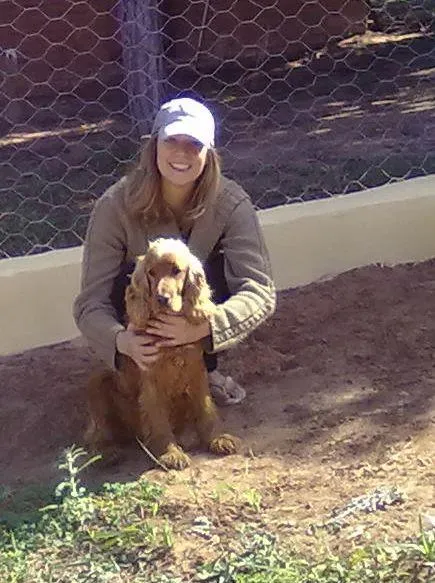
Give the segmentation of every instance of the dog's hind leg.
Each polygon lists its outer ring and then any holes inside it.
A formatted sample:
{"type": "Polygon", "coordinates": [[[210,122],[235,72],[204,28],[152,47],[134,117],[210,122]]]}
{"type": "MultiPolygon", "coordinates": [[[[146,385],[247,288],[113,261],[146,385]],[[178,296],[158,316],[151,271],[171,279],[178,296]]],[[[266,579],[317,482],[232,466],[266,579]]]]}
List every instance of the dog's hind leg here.
{"type": "Polygon", "coordinates": [[[109,370],[105,370],[92,375],[87,386],[87,396],[89,415],[89,423],[83,439],[92,452],[97,452],[103,455],[104,462],[111,463],[117,461],[119,452],[118,446],[125,438],[125,431],[116,409],[115,401],[115,397],[117,389],[117,380],[114,372],[109,370]]]}
{"type": "Polygon", "coordinates": [[[219,422],[217,411],[214,403],[210,395],[201,395],[201,396],[193,400],[192,404],[194,411],[194,421],[196,430],[200,441],[201,447],[208,448],[211,441],[216,435],[218,420],[219,422]]]}
{"type": "Polygon", "coordinates": [[[238,439],[228,434],[223,434],[219,433],[219,418],[216,407],[209,392],[208,385],[208,381],[206,375],[202,382],[201,391],[193,400],[192,404],[194,409],[195,421],[195,426],[200,440],[201,446],[218,455],[227,455],[235,453],[238,448],[238,439]]]}

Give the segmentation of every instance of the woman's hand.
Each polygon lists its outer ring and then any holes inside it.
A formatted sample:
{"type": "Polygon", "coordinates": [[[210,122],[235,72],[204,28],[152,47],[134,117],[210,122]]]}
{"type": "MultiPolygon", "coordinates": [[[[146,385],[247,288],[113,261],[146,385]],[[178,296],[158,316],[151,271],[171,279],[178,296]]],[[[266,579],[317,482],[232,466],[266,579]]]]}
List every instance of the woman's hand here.
{"type": "Polygon", "coordinates": [[[149,321],[146,333],[162,338],[156,341],[156,347],[162,347],[179,346],[196,342],[210,335],[211,330],[209,321],[199,324],[191,324],[184,316],[176,315],[162,314],[157,318],[149,321]]]}
{"type": "Polygon", "coordinates": [[[147,370],[151,364],[155,362],[158,357],[159,349],[156,345],[156,338],[147,334],[140,333],[136,333],[134,327],[129,325],[126,330],[119,332],[116,337],[116,347],[119,352],[130,357],[137,365],[142,370],[147,370]]]}

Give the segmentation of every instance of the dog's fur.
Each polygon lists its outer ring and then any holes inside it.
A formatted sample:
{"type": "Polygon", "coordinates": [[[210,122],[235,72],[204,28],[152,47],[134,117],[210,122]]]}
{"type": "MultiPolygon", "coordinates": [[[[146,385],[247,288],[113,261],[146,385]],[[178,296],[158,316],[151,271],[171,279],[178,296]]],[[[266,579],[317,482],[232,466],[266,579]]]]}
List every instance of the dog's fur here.
{"type": "MultiPolygon", "coordinates": [[[[119,366],[117,371],[105,371],[92,377],[88,386],[88,398],[91,421],[85,438],[92,449],[113,455],[117,445],[135,438],[139,439],[165,467],[181,469],[189,465],[189,457],[177,443],[177,439],[188,425],[194,425],[202,446],[217,454],[228,454],[236,452],[237,440],[230,435],[217,433],[218,415],[210,394],[202,347],[200,342],[183,346],[161,348],[161,357],[144,372],[127,356],[119,355],[119,366]]],[[[198,324],[207,319],[213,311],[214,307],[201,263],[180,240],[161,238],[151,243],[147,253],[137,258],[136,265],[125,294],[127,321],[138,330],[145,330],[150,319],[163,312],[183,315],[191,323],[198,324]]]]}

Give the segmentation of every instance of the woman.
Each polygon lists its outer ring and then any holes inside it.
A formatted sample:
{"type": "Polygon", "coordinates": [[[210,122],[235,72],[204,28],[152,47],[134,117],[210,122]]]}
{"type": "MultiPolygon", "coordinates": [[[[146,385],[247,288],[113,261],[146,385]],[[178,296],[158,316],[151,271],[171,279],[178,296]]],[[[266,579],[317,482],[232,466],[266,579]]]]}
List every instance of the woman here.
{"type": "Polygon", "coordinates": [[[237,344],[274,312],[276,295],[271,275],[269,260],[255,210],[247,194],[234,182],[221,175],[219,159],[214,146],[215,124],[211,112],[202,104],[190,98],[179,98],[164,104],[157,114],[150,139],[142,150],[139,162],[132,172],[107,190],[96,203],[89,222],[84,248],[82,268],[81,291],[74,303],[74,319],[93,350],[110,366],[116,368],[117,354],[122,353],[131,357],[141,368],[145,368],[157,358],[159,347],[181,345],[203,340],[212,394],[220,405],[242,401],[246,392],[230,377],[223,377],[217,370],[216,353],[237,344]],[[180,316],[163,316],[158,320],[151,321],[147,333],[139,335],[122,325],[124,291],[135,257],[146,252],[148,241],[159,236],[181,237],[204,265],[208,280],[219,306],[216,314],[206,326],[193,326],[180,316]]]}

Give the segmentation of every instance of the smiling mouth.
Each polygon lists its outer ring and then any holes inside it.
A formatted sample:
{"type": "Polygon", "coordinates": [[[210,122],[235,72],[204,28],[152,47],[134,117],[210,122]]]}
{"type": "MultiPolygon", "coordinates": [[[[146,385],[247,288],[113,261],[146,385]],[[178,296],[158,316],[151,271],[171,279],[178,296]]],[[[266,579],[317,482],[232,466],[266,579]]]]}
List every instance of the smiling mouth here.
{"type": "Polygon", "coordinates": [[[183,164],[169,163],[169,166],[174,170],[178,172],[184,172],[190,169],[191,167],[191,166],[187,164],[183,164]]]}

